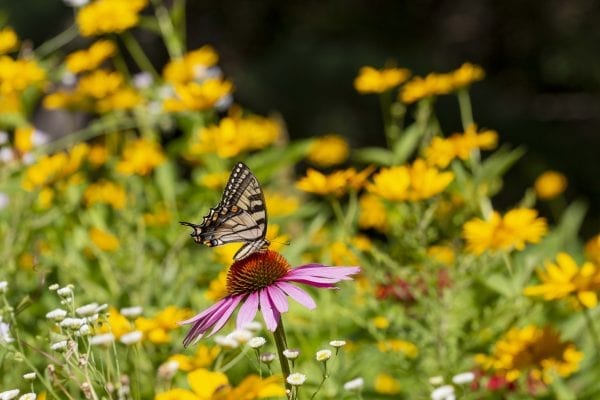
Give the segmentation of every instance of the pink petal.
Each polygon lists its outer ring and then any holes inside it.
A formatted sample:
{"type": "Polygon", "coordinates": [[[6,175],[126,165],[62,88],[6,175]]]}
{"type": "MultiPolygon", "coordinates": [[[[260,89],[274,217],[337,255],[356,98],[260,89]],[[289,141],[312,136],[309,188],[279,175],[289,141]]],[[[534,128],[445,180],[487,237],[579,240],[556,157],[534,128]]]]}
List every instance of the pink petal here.
{"type": "Polygon", "coordinates": [[[256,314],[258,310],[258,305],[259,301],[257,292],[255,292],[250,294],[242,304],[239,311],[236,322],[236,326],[239,330],[246,324],[250,322],[254,319],[256,314]]]}
{"type": "Polygon", "coordinates": [[[330,283],[330,284],[339,282],[341,280],[352,279],[350,278],[334,278],[306,275],[308,276],[291,276],[293,277],[287,276],[286,276],[280,279],[283,281],[308,281],[316,283],[330,283]]]}
{"type": "Polygon", "coordinates": [[[348,276],[356,274],[360,272],[360,267],[338,267],[314,266],[310,265],[308,266],[303,266],[293,269],[286,274],[286,278],[288,277],[311,276],[316,276],[324,278],[341,279],[347,279],[348,276]]]}
{"type": "Polygon", "coordinates": [[[276,316],[271,304],[269,298],[265,289],[261,289],[259,293],[260,305],[261,310],[267,329],[272,332],[277,328],[278,321],[276,320],[276,316]]]}
{"type": "Polygon", "coordinates": [[[212,330],[208,336],[211,336],[222,328],[223,326],[229,319],[235,310],[242,298],[242,295],[238,295],[233,297],[231,303],[223,312],[221,318],[217,321],[212,330]]]}
{"type": "Polygon", "coordinates": [[[310,309],[316,308],[316,304],[309,294],[303,290],[286,282],[280,281],[275,284],[281,289],[289,296],[302,305],[310,309]]]}
{"type": "Polygon", "coordinates": [[[191,324],[204,317],[210,314],[211,314],[219,308],[225,303],[228,301],[229,297],[225,297],[207,309],[198,314],[197,314],[191,318],[183,321],[178,322],[179,325],[191,324]]]}
{"type": "Polygon", "coordinates": [[[218,303],[219,304],[219,308],[213,311],[213,313],[209,315],[205,315],[202,319],[197,320],[184,339],[183,343],[185,347],[191,343],[196,341],[203,337],[204,333],[219,320],[223,316],[223,312],[226,312],[231,303],[237,299],[239,303],[239,296],[234,297],[236,298],[227,297],[218,303]]]}
{"type": "Polygon", "coordinates": [[[311,280],[301,279],[294,279],[288,281],[291,282],[300,283],[304,284],[319,288],[332,289],[337,289],[339,288],[330,283],[323,283],[315,282],[311,280]]]}
{"type": "Polygon", "coordinates": [[[274,285],[267,287],[266,289],[272,304],[273,304],[278,312],[283,313],[288,312],[288,303],[285,294],[281,289],[274,285]]]}

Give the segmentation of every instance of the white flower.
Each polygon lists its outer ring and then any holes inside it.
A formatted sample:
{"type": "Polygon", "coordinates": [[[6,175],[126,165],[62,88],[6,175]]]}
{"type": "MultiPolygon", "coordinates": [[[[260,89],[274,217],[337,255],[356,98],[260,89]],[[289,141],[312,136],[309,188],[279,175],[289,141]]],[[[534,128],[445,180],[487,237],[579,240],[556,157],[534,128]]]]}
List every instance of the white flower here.
{"type": "Polygon", "coordinates": [[[4,209],[5,208],[9,205],[10,201],[10,199],[8,195],[6,193],[0,192],[0,209],[4,209]]]}
{"type": "Polygon", "coordinates": [[[306,375],[299,373],[291,373],[287,378],[287,382],[291,385],[295,386],[299,386],[303,384],[306,380],[306,375]]]}
{"type": "Polygon", "coordinates": [[[364,379],[360,377],[355,379],[354,379],[345,383],[344,385],[344,389],[350,391],[359,391],[363,388],[364,384],[364,379]]]}
{"type": "Polygon", "coordinates": [[[431,395],[431,399],[434,400],[450,400],[454,398],[454,387],[450,385],[445,385],[439,387],[432,391],[431,395]]]}
{"type": "Polygon", "coordinates": [[[96,313],[99,313],[107,309],[108,309],[108,304],[106,303],[99,305],[96,310],[96,313]]]}
{"type": "Polygon", "coordinates": [[[143,333],[140,331],[136,330],[122,335],[119,340],[120,340],[120,342],[126,345],[132,345],[141,342],[141,341],[143,337],[143,333]]]}
{"type": "Polygon", "coordinates": [[[98,320],[99,319],[99,315],[97,313],[86,317],[87,322],[92,323],[98,320]]]}
{"type": "Polygon", "coordinates": [[[4,131],[0,131],[0,145],[5,144],[8,142],[8,137],[9,139],[8,133],[4,131]]]}
{"type": "Polygon", "coordinates": [[[26,380],[34,380],[36,377],[36,372],[30,372],[25,374],[21,377],[26,380]]]}
{"type": "Polygon", "coordinates": [[[248,345],[252,348],[257,349],[261,347],[266,344],[266,339],[263,337],[253,337],[248,341],[248,345]]]}
{"type": "Polygon", "coordinates": [[[81,326],[76,334],[79,336],[86,336],[90,334],[91,330],[90,325],[87,323],[86,323],[81,326]]]}
{"type": "Polygon", "coordinates": [[[6,281],[0,281],[0,293],[5,293],[7,291],[8,287],[8,282],[6,281]]]}
{"type": "Polygon", "coordinates": [[[266,364],[268,364],[272,362],[275,358],[275,354],[271,352],[265,352],[260,355],[260,361],[266,364]]]}
{"type": "Polygon", "coordinates": [[[33,145],[38,146],[42,145],[48,142],[49,141],[49,137],[48,133],[41,131],[37,129],[34,129],[31,139],[33,145]]]}
{"type": "Polygon", "coordinates": [[[452,377],[452,382],[456,384],[466,384],[472,382],[475,378],[475,374],[472,372],[465,372],[456,375],[452,377]]]}
{"type": "Polygon", "coordinates": [[[0,161],[5,162],[10,162],[15,159],[15,154],[13,150],[11,148],[7,147],[4,147],[0,148],[0,161]]]}
{"type": "Polygon", "coordinates": [[[59,321],[63,320],[66,316],[68,312],[62,309],[58,308],[51,311],[46,314],[46,318],[52,320],[59,321]]]}
{"type": "Polygon", "coordinates": [[[252,321],[247,323],[242,326],[242,329],[248,330],[253,332],[257,332],[261,330],[262,330],[262,324],[259,322],[255,321],[252,321]]]}
{"type": "Polygon", "coordinates": [[[57,290],[57,294],[62,297],[71,297],[73,293],[72,289],[70,286],[66,286],[57,290]]]}
{"type": "Polygon", "coordinates": [[[115,338],[113,334],[111,333],[106,333],[104,334],[96,335],[90,338],[89,341],[90,345],[105,345],[109,344],[113,342],[115,338]]]}
{"type": "Polygon", "coordinates": [[[346,341],[344,340],[333,340],[328,343],[333,347],[338,348],[342,347],[346,345],[346,341]]]}
{"type": "Polygon", "coordinates": [[[283,352],[283,354],[287,359],[292,360],[293,360],[299,357],[300,351],[296,349],[285,349],[283,352]]]}
{"type": "Polygon", "coordinates": [[[215,343],[222,347],[232,349],[236,348],[240,345],[239,344],[236,340],[228,336],[216,336],[214,340],[215,340],[215,343]]]}
{"type": "Polygon", "coordinates": [[[233,97],[231,94],[227,94],[219,99],[215,104],[214,107],[219,111],[224,111],[228,109],[233,103],[233,97]]]}
{"type": "Polygon", "coordinates": [[[7,323],[1,321],[1,318],[0,321],[0,343],[5,344],[7,344],[13,342],[14,340],[15,339],[10,336],[10,325],[7,323]]]}
{"type": "Polygon", "coordinates": [[[149,72],[143,71],[142,72],[136,73],[133,77],[133,84],[135,88],[140,89],[146,89],[152,85],[154,81],[153,77],[152,76],[149,72]]]}
{"type": "Polygon", "coordinates": [[[37,396],[34,392],[28,392],[30,393],[26,393],[20,396],[18,400],[36,400],[37,396]]]}
{"type": "Polygon", "coordinates": [[[134,306],[130,307],[120,308],[120,314],[126,317],[131,318],[135,318],[141,315],[144,309],[140,306],[134,306]]]}
{"type": "Polygon", "coordinates": [[[47,288],[51,291],[55,291],[58,290],[60,286],[56,283],[52,284],[47,288]]]}
{"type": "Polygon", "coordinates": [[[325,349],[323,349],[316,352],[316,360],[322,362],[329,360],[331,358],[332,354],[331,350],[325,349]]]}
{"type": "Polygon", "coordinates": [[[228,335],[227,336],[233,339],[237,342],[242,344],[248,342],[253,336],[252,332],[242,329],[236,329],[228,335]]]}
{"type": "Polygon", "coordinates": [[[429,378],[429,383],[434,386],[436,386],[440,385],[444,383],[444,378],[441,376],[435,376],[429,378]]]}
{"type": "Polygon", "coordinates": [[[85,322],[86,324],[86,320],[81,318],[75,318],[67,317],[61,321],[59,325],[64,328],[77,329],[79,329],[85,322]]]}
{"type": "Polygon", "coordinates": [[[80,316],[86,316],[91,315],[97,312],[98,307],[97,303],[93,302],[76,308],[75,312],[80,316]]]}
{"type": "Polygon", "coordinates": [[[0,393],[0,400],[10,400],[15,398],[20,392],[20,390],[18,389],[15,389],[6,391],[0,393]]]}
{"type": "Polygon", "coordinates": [[[67,340],[63,340],[52,344],[51,347],[52,350],[59,351],[65,350],[67,347],[67,340]]]}

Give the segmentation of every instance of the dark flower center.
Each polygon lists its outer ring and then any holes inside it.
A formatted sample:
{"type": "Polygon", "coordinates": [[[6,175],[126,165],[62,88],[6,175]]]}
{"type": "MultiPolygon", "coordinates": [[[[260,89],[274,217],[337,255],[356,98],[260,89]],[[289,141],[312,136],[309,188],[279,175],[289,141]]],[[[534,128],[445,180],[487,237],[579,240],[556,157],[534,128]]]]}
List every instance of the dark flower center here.
{"type": "Polygon", "coordinates": [[[227,277],[227,290],[230,295],[249,293],[255,292],[270,285],[287,274],[291,267],[285,258],[278,253],[267,249],[266,251],[256,252],[241,260],[236,261],[230,268],[227,277]]]}

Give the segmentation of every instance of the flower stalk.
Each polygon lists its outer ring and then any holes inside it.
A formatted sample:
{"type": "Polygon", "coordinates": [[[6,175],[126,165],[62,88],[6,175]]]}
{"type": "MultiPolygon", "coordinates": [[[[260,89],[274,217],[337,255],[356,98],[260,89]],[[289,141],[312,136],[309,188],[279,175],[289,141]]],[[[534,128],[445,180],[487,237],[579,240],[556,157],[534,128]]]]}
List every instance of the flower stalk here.
{"type": "MultiPolygon", "coordinates": [[[[284,355],[284,351],[287,347],[287,342],[283,325],[281,317],[276,329],[273,333],[274,340],[276,345],[278,357],[280,364],[286,389],[288,396],[292,396],[292,387],[287,380],[287,379],[290,374],[290,369],[288,359],[284,355]]],[[[288,397],[291,399],[294,397],[288,397]]]]}

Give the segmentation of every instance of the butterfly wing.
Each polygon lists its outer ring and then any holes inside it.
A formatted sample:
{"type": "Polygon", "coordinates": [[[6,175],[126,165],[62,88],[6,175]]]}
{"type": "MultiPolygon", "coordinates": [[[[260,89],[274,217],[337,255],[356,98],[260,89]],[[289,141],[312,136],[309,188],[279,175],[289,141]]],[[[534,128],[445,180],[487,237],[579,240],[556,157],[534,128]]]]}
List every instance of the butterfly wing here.
{"type": "Polygon", "coordinates": [[[202,223],[198,225],[187,222],[181,223],[194,229],[191,235],[197,243],[204,243],[210,247],[232,242],[247,242],[233,258],[238,260],[256,251],[268,247],[268,242],[265,238],[266,234],[267,220],[266,206],[263,192],[257,179],[246,165],[239,161],[232,171],[226,186],[221,200],[218,205],[210,210],[209,214],[204,217],[202,223]]]}

